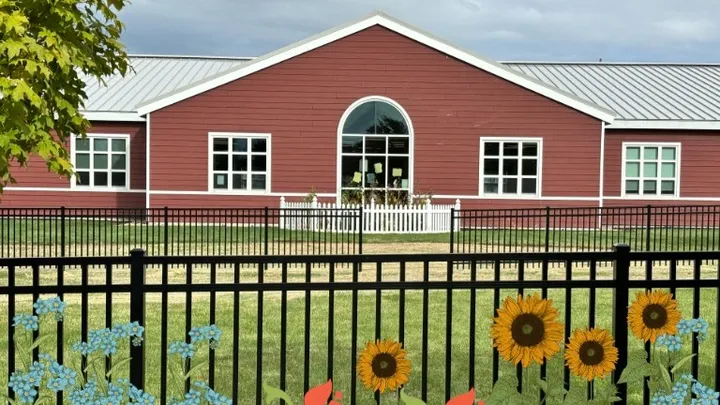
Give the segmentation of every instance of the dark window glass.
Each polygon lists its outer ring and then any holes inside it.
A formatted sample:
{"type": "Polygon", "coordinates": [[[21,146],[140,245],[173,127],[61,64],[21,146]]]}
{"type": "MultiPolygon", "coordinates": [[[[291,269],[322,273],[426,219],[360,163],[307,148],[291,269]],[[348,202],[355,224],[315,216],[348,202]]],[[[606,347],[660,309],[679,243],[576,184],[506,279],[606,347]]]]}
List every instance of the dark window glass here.
{"type": "Polygon", "coordinates": [[[76,168],[79,169],[89,169],[90,167],[90,155],[88,154],[76,154],[76,168]]]}
{"type": "Polygon", "coordinates": [[[262,174],[253,174],[252,177],[252,189],[255,190],[265,190],[266,188],[266,175],[262,174]]]}
{"type": "Polygon", "coordinates": [[[519,149],[518,143],[512,142],[505,142],[503,145],[503,155],[506,156],[518,156],[518,147],[519,149]]]}
{"type": "Polygon", "coordinates": [[[537,173],[537,160],[533,159],[524,159],[522,162],[522,175],[536,175],[537,173]]]}
{"type": "Polygon", "coordinates": [[[657,194],[657,182],[654,180],[645,180],[643,183],[643,194],[657,194]]]}
{"type": "Polygon", "coordinates": [[[76,141],[76,150],[79,151],[89,151],[90,149],[90,139],[86,138],[85,139],[79,138],[76,141]]]}
{"type": "Polygon", "coordinates": [[[342,182],[343,187],[360,187],[362,181],[363,169],[361,166],[361,162],[362,158],[358,156],[342,156],[342,182]]]}
{"type": "Polygon", "coordinates": [[[409,138],[403,137],[393,137],[388,139],[388,152],[391,154],[409,154],[409,138]]]}
{"type": "Polygon", "coordinates": [[[365,142],[365,153],[376,153],[378,154],[386,152],[386,138],[366,137],[365,142]]]}
{"type": "Polygon", "coordinates": [[[537,180],[534,178],[530,179],[522,179],[522,188],[521,192],[527,194],[534,194],[538,191],[536,191],[537,180]]]}
{"type": "Polygon", "coordinates": [[[675,194],[675,182],[673,181],[665,181],[665,180],[661,182],[661,194],[666,195],[671,195],[675,194]]]}
{"type": "Polygon", "coordinates": [[[362,144],[363,138],[359,136],[343,136],[342,141],[342,153],[362,153],[362,144]]]}
{"type": "Polygon", "coordinates": [[[234,171],[247,171],[247,155],[233,155],[232,162],[233,160],[232,169],[234,171]]]}
{"type": "Polygon", "coordinates": [[[497,194],[498,192],[498,179],[496,178],[486,178],[484,181],[484,193],[493,194],[497,194]]]}
{"type": "Polygon", "coordinates": [[[387,181],[388,186],[392,188],[396,188],[409,189],[409,157],[398,157],[392,156],[388,158],[387,181]]]}
{"type": "Polygon", "coordinates": [[[104,138],[97,138],[93,140],[94,150],[95,151],[97,152],[102,151],[108,151],[108,139],[104,138]]]}
{"type": "Polygon", "coordinates": [[[228,151],[228,139],[226,138],[213,138],[213,151],[228,151]]]}
{"type": "Polygon", "coordinates": [[[76,185],[89,186],[90,184],[90,176],[89,172],[77,172],[76,181],[76,185]]]}
{"type": "Polygon", "coordinates": [[[409,129],[401,113],[395,107],[383,102],[374,102],[376,107],[376,134],[409,134],[409,129]]]}
{"type": "Polygon", "coordinates": [[[499,160],[497,159],[485,159],[484,170],[484,174],[489,175],[498,175],[499,173],[499,160]]]}
{"type": "Polygon", "coordinates": [[[228,187],[228,178],[227,174],[216,174],[212,177],[214,177],[214,188],[217,189],[227,189],[228,187]]]}
{"type": "Polygon", "coordinates": [[[112,169],[119,170],[124,170],[126,167],[126,156],[124,155],[120,155],[114,154],[116,155],[112,155],[112,169]]]}
{"type": "Polygon", "coordinates": [[[126,143],[124,139],[112,139],[112,144],[111,142],[112,147],[112,151],[118,152],[122,152],[126,151],[126,143]]]}
{"type": "Polygon", "coordinates": [[[264,155],[252,155],[251,167],[253,171],[266,171],[266,156],[264,155]]]}
{"type": "Polygon", "coordinates": [[[503,179],[503,193],[517,193],[517,179],[515,178],[507,178],[503,179]]]}
{"type": "Polygon", "coordinates": [[[266,139],[262,138],[258,139],[252,139],[252,147],[251,152],[266,152],[267,150],[267,144],[266,139]]]}
{"type": "Polygon", "coordinates": [[[216,154],[218,155],[214,155],[213,162],[213,166],[214,170],[224,170],[222,171],[228,170],[228,156],[223,154],[224,155],[222,155],[216,154]]]}
{"type": "Polygon", "coordinates": [[[107,172],[94,172],[94,186],[107,186],[108,184],[108,176],[107,172]]]}
{"type": "Polygon", "coordinates": [[[537,156],[537,147],[538,147],[537,143],[531,142],[525,142],[527,143],[523,143],[523,148],[522,155],[525,156],[537,156]]]}
{"type": "Polygon", "coordinates": [[[486,143],[485,144],[484,151],[484,155],[487,156],[499,156],[500,152],[500,144],[495,142],[488,142],[486,143]]]}
{"type": "Polygon", "coordinates": [[[627,180],[626,183],[626,193],[629,194],[639,194],[639,181],[637,180],[627,180]]]}
{"type": "Polygon", "coordinates": [[[126,177],[125,173],[121,172],[113,172],[111,176],[111,180],[113,188],[114,187],[125,187],[126,185],[126,177]]]}
{"type": "Polygon", "coordinates": [[[518,173],[518,160],[516,159],[503,159],[503,174],[506,175],[517,175],[518,173]]]}
{"type": "Polygon", "coordinates": [[[346,120],[343,129],[343,133],[348,134],[375,134],[375,107],[373,102],[366,102],[355,108],[350,114],[346,120]]]}
{"type": "Polygon", "coordinates": [[[233,186],[232,184],[233,189],[236,189],[243,190],[247,189],[247,174],[234,174],[233,177],[233,186]]]}
{"type": "Polygon", "coordinates": [[[367,169],[365,175],[365,187],[385,187],[386,183],[386,175],[387,169],[385,166],[385,157],[367,157],[368,164],[367,169]]]}
{"type": "Polygon", "coordinates": [[[247,152],[247,139],[245,138],[233,138],[232,141],[232,150],[235,152],[247,152]]]}

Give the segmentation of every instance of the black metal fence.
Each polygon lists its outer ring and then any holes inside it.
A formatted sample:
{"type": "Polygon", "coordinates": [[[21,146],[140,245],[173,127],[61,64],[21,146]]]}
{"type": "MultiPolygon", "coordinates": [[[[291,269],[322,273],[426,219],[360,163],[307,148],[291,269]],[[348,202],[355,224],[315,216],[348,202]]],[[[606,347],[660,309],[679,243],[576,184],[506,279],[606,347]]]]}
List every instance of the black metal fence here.
{"type": "Polygon", "coordinates": [[[615,243],[627,243],[635,251],[707,251],[720,250],[720,206],[646,206],[611,207],[511,209],[475,210],[452,210],[451,252],[467,253],[484,252],[556,252],[579,251],[610,251],[615,243]]]}
{"type": "MultiPolygon", "coordinates": [[[[597,326],[613,330],[620,356],[618,369],[623,369],[629,353],[648,349],[629,335],[626,321],[628,304],[635,291],[663,288],[674,293],[685,317],[703,317],[710,321],[710,349],[699,351],[697,340],[685,351],[699,353],[681,371],[690,371],[708,385],[720,388],[720,340],[717,336],[720,311],[720,252],[631,252],[625,245],[612,252],[310,256],[185,256],[149,257],[141,249],[122,257],[0,259],[0,269],[4,282],[0,287],[0,307],[7,316],[0,326],[0,362],[8,365],[0,375],[0,386],[17,365],[12,336],[12,317],[41,295],[58,294],[68,303],[65,321],[58,324],[56,343],[46,342],[40,348],[44,353],[50,343],[61,360],[72,361],[69,344],[87,335],[89,328],[110,326],[116,319],[136,320],[147,326],[145,348],[129,348],[131,359],[125,370],[134,384],[158,395],[161,404],[178,394],[168,382],[168,342],[183,338],[192,326],[211,323],[225,329],[220,348],[192,361],[208,363],[200,368],[211,387],[232,397],[233,404],[262,404],[262,382],[285,389],[296,399],[310,388],[331,378],[350,404],[381,402],[381,398],[364,389],[356,377],[357,355],[366,341],[389,337],[402,342],[413,364],[407,392],[431,403],[443,403],[450,397],[475,386],[480,398],[487,398],[493,382],[506,373],[522,376],[523,370],[501,362],[488,336],[492,318],[503,297],[536,292],[553,299],[564,323],[566,337],[576,327],[597,326]],[[470,263],[469,270],[455,268],[456,261],[470,263]],[[181,274],[168,269],[179,264],[186,270],[181,274]],[[538,262],[540,270],[532,271],[527,265],[538,262]],[[100,265],[105,271],[91,270],[100,265]]],[[[597,387],[571,376],[559,354],[540,369],[527,371],[566,388],[581,386],[591,399],[597,387]]],[[[640,384],[620,387],[622,403],[649,403],[648,391],[640,384]]]]}
{"type": "Polygon", "coordinates": [[[323,210],[294,208],[198,209],[118,209],[68,208],[62,207],[45,209],[0,208],[0,257],[101,256],[123,255],[132,248],[142,248],[151,255],[175,256],[184,255],[312,255],[362,253],[362,218],[360,209],[323,210]],[[324,221],[351,222],[356,227],[315,227],[310,230],[292,229],[284,223],[316,223],[324,221]]]}

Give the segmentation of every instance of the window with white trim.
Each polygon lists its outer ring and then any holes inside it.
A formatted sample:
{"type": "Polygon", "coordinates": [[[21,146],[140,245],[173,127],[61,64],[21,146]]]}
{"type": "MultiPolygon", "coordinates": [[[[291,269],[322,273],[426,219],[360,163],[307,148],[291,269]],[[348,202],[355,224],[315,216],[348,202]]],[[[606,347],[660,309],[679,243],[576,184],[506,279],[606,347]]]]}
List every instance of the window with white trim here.
{"type": "Polygon", "coordinates": [[[627,196],[677,196],[679,188],[679,145],[675,144],[624,144],[623,194],[627,196]]]}
{"type": "Polygon", "coordinates": [[[539,177],[541,161],[541,141],[537,139],[514,139],[482,138],[481,143],[481,195],[488,195],[518,196],[529,195],[535,196],[539,194],[539,177]]]}
{"type": "Polygon", "coordinates": [[[210,137],[211,170],[210,189],[216,191],[254,191],[258,192],[269,191],[269,169],[270,165],[269,156],[270,139],[268,135],[257,135],[245,134],[241,135],[221,134],[215,134],[210,137]]]}
{"type": "Polygon", "coordinates": [[[79,188],[129,189],[129,137],[125,135],[104,135],[88,134],[84,139],[79,137],[75,138],[72,159],[76,171],[75,175],[74,186],[79,188]]]}

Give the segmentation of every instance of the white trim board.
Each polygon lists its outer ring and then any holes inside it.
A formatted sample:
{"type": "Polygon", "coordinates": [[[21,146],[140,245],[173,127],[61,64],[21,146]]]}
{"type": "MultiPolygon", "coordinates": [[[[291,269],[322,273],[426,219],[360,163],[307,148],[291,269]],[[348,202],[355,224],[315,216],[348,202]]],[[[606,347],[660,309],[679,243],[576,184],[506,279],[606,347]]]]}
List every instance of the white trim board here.
{"type": "Polygon", "coordinates": [[[241,78],[361,31],[376,25],[381,26],[503,79],[598,119],[610,123],[614,121],[615,113],[610,110],[579,98],[569,93],[550,86],[503,65],[461,49],[422,31],[397,20],[381,12],[376,12],[366,18],[335,28],[260,57],[238,67],[202,81],[163,95],[139,105],[137,109],[138,115],[142,116],[241,78]]]}
{"type": "Polygon", "coordinates": [[[105,193],[144,193],[147,191],[144,189],[129,189],[125,190],[115,189],[105,189],[105,190],[97,188],[98,189],[80,188],[67,188],[45,187],[5,187],[3,191],[17,191],[48,192],[75,192],[82,193],[86,192],[105,193]]]}
{"type": "Polygon", "coordinates": [[[107,112],[81,111],[81,113],[87,120],[92,121],[100,121],[123,122],[145,122],[146,120],[144,117],[140,116],[135,112],[107,112]]]}
{"type": "MultiPolygon", "coordinates": [[[[310,193],[284,192],[247,192],[243,193],[219,191],[193,191],[171,190],[151,190],[148,194],[155,195],[192,195],[215,196],[247,197],[305,197],[310,193]]],[[[334,198],[338,194],[332,193],[317,193],[316,196],[324,198],[334,198]]]]}
{"type": "Polygon", "coordinates": [[[698,121],[668,120],[627,120],[617,119],[612,123],[607,126],[607,130],[628,129],[642,129],[665,130],[720,130],[720,121],[698,121]]]}

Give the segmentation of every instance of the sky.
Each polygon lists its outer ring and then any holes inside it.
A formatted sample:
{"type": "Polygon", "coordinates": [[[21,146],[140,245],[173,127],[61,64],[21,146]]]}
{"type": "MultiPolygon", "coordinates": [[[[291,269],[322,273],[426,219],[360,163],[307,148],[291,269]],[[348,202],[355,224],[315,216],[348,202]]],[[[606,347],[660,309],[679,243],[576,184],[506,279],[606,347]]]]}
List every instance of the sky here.
{"type": "Polygon", "coordinates": [[[258,56],[338,25],[361,18],[376,10],[381,10],[407,23],[432,33],[445,40],[496,60],[561,61],[710,62],[720,62],[720,1],[716,0],[363,0],[134,0],[120,14],[127,27],[122,39],[132,54],[144,54],[238,56],[258,56]]]}

